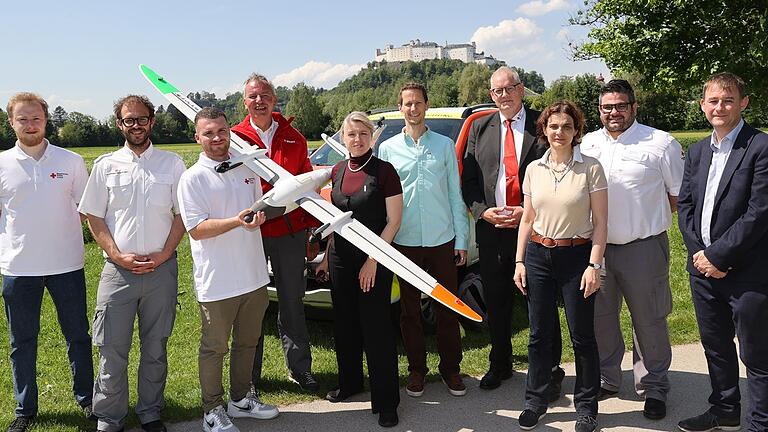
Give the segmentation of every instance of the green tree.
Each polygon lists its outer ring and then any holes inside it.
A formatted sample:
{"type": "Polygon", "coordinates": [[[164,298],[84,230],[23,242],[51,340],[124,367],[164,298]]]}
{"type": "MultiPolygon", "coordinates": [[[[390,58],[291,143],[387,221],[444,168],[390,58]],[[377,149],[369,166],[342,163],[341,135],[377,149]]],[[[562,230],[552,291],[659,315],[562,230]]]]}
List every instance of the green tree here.
{"type": "Polygon", "coordinates": [[[100,139],[99,123],[94,117],[77,112],[73,112],[68,115],[68,119],[58,131],[58,140],[60,145],[66,147],[91,146],[96,146],[101,145],[100,139]]]}
{"type": "Polygon", "coordinates": [[[57,106],[51,114],[51,119],[50,119],[54,126],[58,128],[62,127],[68,119],[68,113],[61,106],[57,106]]]}
{"type": "Polygon", "coordinates": [[[515,67],[517,71],[521,81],[527,89],[531,90],[541,95],[546,89],[545,85],[545,81],[542,75],[535,71],[525,71],[524,69],[515,67]]]}
{"type": "Polygon", "coordinates": [[[458,101],[460,105],[472,105],[482,103],[491,102],[489,90],[491,72],[489,68],[483,65],[473,63],[467,65],[462,71],[458,83],[459,94],[458,101]]]}
{"type": "Polygon", "coordinates": [[[7,113],[0,109],[0,149],[7,149],[13,147],[15,143],[16,138],[15,133],[11,127],[9,122],[7,113]]]}
{"type": "Polygon", "coordinates": [[[708,75],[728,70],[739,75],[748,83],[748,92],[754,96],[751,101],[753,112],[762,113],[768,108],[768,13],[768,5],[765,0],[722,0],[700,1],[676,0],[586,0],[585,5],[571,20],[572,24],[585,25],[590,29],[585,43],[572,45],[572,55],[577,59],[602,58],[612,71],[624,71],[637,73],[646,89],[662,92],[683,92],[693,87],[699,88],[708,75]]]}
{"type": "Polygon", "coordinates": [[[600,88],[600,84],[592,74],[583,74],[575,77],[569,77],[565,76],[555,80],[545,92],[539,97],[532,100],[532,107],[538,110],[540,110],[553,103],[562,100],[569,100],[579,106],[584,113],[586,120],[586,125],[587,131],[599,129],[602,125],[599,118],[599,113],[597,109],[600,88]]]}
{"type": "Polygon", "coordinates": [[[433,107],[445,107],[456,106],[458,102],[459,91],[458,86],[458,76],[452,75],[436,75],[428,84],[428,89],[430,104],[433,107]]]}
{"type": "Polygon", "coordinates": [[[298,129],[305,137],[313,139],[319,138],[328,123],[328,118],[323,112],[322,108],[315,95],[315,89],[306,85],[302,82],[295,85],[292,90],[290,100],[286,106],[285,112],[287,116],[294,116],[295,118],[292,125],[298,129]]]}

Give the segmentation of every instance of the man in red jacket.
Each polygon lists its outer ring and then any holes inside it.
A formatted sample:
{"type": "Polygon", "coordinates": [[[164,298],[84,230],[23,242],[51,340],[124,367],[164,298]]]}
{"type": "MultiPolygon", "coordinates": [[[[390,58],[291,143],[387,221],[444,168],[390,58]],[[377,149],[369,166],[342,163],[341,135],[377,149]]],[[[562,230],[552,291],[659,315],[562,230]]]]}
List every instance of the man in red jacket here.
{"type": "MultiPolygon", "coordinates": [[[[284,216],[267,221],[261,228],[265,253],[270,261],[275,280],[279,303],[278,328],[289,372],[289,378],[306,391],[318,391],[318,384],[311,372],[311,354],[303,302],[306,286],[304,271],[307,241],[307,228],[319,225],[315,219],[300,208],[284,216]]],[[[277,99],[275,89],[266,77],[253,73],[245,82],[244,101],[248,114],[244,120],[233,127],[232,131],[251,144],[267,150],[270,158],[294,175],[312,171],[312,167],[308,158],[307,142],[304,136],[290,124],[292,119],[285,119],[279,112],[273,112],[277,99]]],[[[254,362],[252,379],[256,390],[260,381],[264,345],[260,343],[254,362]]],[[[262,180],[263,192],[267,192],[272,186],[262,180]]]]}

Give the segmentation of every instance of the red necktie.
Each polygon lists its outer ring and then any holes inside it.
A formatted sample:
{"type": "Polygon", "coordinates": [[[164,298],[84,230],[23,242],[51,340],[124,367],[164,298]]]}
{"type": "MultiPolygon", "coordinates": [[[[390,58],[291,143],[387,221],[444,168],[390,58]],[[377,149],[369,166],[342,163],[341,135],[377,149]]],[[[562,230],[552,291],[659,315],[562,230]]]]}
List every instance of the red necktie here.
{"type": "Polygon", "coordinates": [[[511,206],[517,206],[521,205],[521,197],[520,184],[518,176],[518,162],[516,154],[514,135],[511,128],[511,120],[505,120],[506,128],[506,132],[504,142],[504,164],[506,180],[506,205],[511,206]]]}

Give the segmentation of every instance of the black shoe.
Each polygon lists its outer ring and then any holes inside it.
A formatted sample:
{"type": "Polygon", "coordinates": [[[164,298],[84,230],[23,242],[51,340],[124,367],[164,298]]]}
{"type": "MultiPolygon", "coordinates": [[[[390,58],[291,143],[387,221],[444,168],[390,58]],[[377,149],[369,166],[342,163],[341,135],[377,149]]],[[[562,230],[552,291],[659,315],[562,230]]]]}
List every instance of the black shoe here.
{"type": "Polygon", "coordinates": [[[15,418],[13,422],[8,426],[7,432],[24,432],[30,427],[34,420],[34,416],[20,416],[15,418]]]}
{"type": "Polygon", "coordinates": [[[612,397],[618,394],[618,391],[610,390],[607,389],[603,387],[601,387],[598,394],[598,399],[601,400],[607,398],[612,397]]]}
{"type": "Polygon", "coordinates": [[[167,432],[167,430],[165,426],[161,420],[156,420],[151,422],[147,423],[141,425],[142,430],[146,432],[167,432]]]}
{"type": "Polygon", "coordinates": [[[305,371],[307,372],[295,373],[291,372],[289,375],[289,379],[293,382],[299,385],[302,390],[310,392],[317,392],[319,389],[319,385],[310,371],[305,371]]]}
{"type": "Polygon", "coordinates": [[[714,430],[729,431],[736,431],[740,430],[740,420],[737,416],[735,419],[729,419],[718,417],[709,411],[702,414],[701,415],[683,420],[678,423],[679,429],[686,432],[705,432],[714,430]]]}
{"type": "Polygon", "coordinates": [[[97,417],[93,414],[92,405],[93,404],[89,404],[87,405],[81,406],[82,411],[85,418],[90,421],[98,421],[97,417]]]}
{"type": "Polygon", "coordinates": [[[362,389],[356,391],[350,392],[343,392],[338,388],[328,392],[325,397],[326,400],[332,403],[336,403],[344,401],[350,397],[362,392],[362,389]]]}
{"type": "Polygon", "coordinates": [[[576,422],[575,427],[575,432],[592,432],[596,430],[598,425],[597,420],[595,416],[587,415],[579,416],[576,422]]]}
{"type": "Polygon", "coordinates": [[[396,426],[400,422],[398,417],[397,412],[381,412],[379,415],[378,424],[382,427],[388,428],[396,426]]]}
{"type": "Polygon", "coordinates": [[[548,394],[548,402],[553,403],[557,401],[561,397],[562,393],[562,382],[564,378],[565,374],[564,370],[558,366],[552,373],[550,383],[547,390],[548,394]]]}
{"type": "Polygon", "coordinates": [[[520,415],[518,420],[520,429],[525,430],[530,430],[536,427],[539,421],[547,412],[540,413],[536,413],[535,411],[529,409],[525,409],[520,415]]]}
{"type": "Polygon", "coordinates": [[[501,384],[501,381],[508,379],[512,376],[512,369],[502,370],[490,369],[482,378],[479,385],[480,388],[486,390],[490,390],[498,388],[501,384]]]}
{"type": "Polygon", "coordinates": [[[658,420],[663,419],[666,415],[666,405],[664,401],[658,399],[650,398],[646,398],[643,411],[643,415],[647,418],[653,420],[658,420]]]}

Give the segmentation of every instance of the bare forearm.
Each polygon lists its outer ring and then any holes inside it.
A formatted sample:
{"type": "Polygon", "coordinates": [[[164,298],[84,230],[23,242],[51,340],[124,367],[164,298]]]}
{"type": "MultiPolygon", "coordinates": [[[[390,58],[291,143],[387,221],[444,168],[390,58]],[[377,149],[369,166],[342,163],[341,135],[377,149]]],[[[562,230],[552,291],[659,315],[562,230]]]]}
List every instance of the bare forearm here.
{"type": "Polygon", "coordinates": [[[592,239],[592,247],[590,255],[590,263],[601,263],[603,259],[607,238],[607,227],[603,226],[594,227],[592,239]]]}
{"type": "Polygon", "coordinates": [[[182,220],[180,215],[175,215],[174,219],[172,223],[171,229],[167,238],[162,251],[166,256],[171,256],[177,248],[179,243],[183,237],[185,231],[182,220]]]}
{"type": "Polygon", "coordinates": [[[196,240],[202,240],[212,238],[225,233],[241,225],[237,217],[231,217],[233,218],[219,219],[207,219],[189,231],[191,237],[196,240]]]}
{"type": "Polygon", "coordinates": [[[121,252],[115,242],[104,220],[104,219],[89,214],[86,215],[89,227],[97,244],[101,247],[110,259],[114,260],[121,252]]]}
{"type": "Polygon", "coordinates": [[[525,256],[525,250],[532,231],[532,223],[524,218],[521,222],[519,226],[518,233],[517,246],[515,258],[515,261],[523,261],[525,256]]]}
{"type": "Polygon", "coordinates": [[[678,197],[676,196],[668,195],[668,198],[670,206],[671,212],[673,213],[677,212],[677,207],[678,197]]]}

